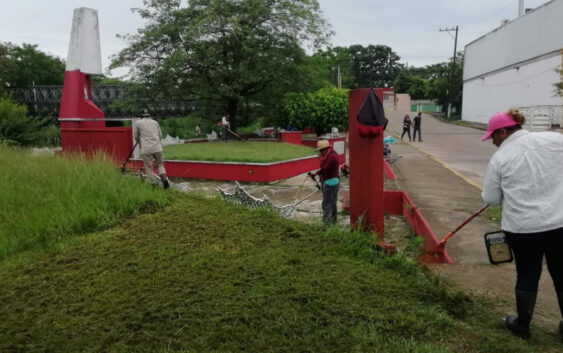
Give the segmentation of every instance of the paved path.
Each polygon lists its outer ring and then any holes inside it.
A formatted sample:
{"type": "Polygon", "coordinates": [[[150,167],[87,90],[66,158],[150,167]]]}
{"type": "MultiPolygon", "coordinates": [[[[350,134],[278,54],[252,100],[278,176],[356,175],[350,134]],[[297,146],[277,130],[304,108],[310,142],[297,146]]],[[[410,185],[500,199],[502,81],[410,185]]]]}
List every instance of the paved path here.
{"type": "MultiPolygon", "coordinates": [[[[423,115],[422,128],[423,142],[408,142],[408,138],[401,143],[391,145],[392,152],[402,156],[391,165],[397,176],[396,187],[408,193],[440,239],[483,205],[481,197],[481,189],[488,161],[497,148],[490,142],[480,142],[481,130],[444,123],[427,115],[423,115]]],[[[514,264],[490,265],[482,237],[486,232],[500,229],[498,222],[491,221],[481,214],[448,240],[446,248],[457,264],[439,266],[435,268],[466,290],[502,299],[498,302],[500,312],[515,313],[514,288],[516,276],[514,264]]],[[[545,268],[541,281],[534,323],[554,332],[561,318],[551,278],[545,268]]],[[[386,112],[389,122],[386,134],[401,134],[404,114],[397,112],[386,112]]]]}
{"type": "MultiPolygon", "coordinates": [[[[423,143],[413,142],[413,145],[425,152],[430,154],[440,161],[444,163],[477,185],[482,186],[488,162],[490,158],[496,150],[496,148],[491,141],[481,142],[480,139],[484,131],[472,128],[452,124],[444,123],[434,117],[424,114],[422,120],[422,131],[423,143]]],[[[402,132],[402,122],[405,114],[398,112],[388,112],[387,115],[389,122],[388,129],[393,130],[399,134],[402,132]]],[[[409,113],[411,120],[415,117],[415,113],[409,113]]],[[[409,141],[406,134],[403,141],[409,141]]]]}

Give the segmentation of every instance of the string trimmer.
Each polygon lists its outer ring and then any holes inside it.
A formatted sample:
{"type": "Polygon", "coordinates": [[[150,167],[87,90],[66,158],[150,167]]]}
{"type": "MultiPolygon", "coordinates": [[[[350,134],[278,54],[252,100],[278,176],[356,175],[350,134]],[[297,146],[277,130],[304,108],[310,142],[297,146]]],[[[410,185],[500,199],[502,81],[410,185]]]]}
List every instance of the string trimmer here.
{"type": "Polygon", "coordinates": [[[138,142],[136,142],[130,152],[127,158],[123,163],[121,168],[121,172],[124,173],[125,173],[125,167],[128,162],[133,154],[134,151],[138,144],[138,142]]]}

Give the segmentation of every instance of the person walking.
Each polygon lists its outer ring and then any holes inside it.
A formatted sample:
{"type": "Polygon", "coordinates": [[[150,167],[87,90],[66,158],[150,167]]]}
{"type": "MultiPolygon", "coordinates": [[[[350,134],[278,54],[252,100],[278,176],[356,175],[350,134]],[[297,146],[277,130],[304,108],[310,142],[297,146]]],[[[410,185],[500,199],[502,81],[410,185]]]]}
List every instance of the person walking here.
{"type": "Polygon", "coordinates": [[[401,136],[401,140],[402,140],[406,132],[408,134],[409,140],[410,141],[412,141],[410,132],[411,126],[412,123],[408,114],[406,115],[405,116],[403,122],[403,131],[401,136]]]}
{"type": "Polygon", "coordinates": [[[161,145],[162,135],[159,123],[152,119],[146,110],[142,114],[142,118],[134,123],[133,134],[136,141],[141,147],[140,153],[144,164],[145,172],[149,180],[153,183],[158,183],[158,179],[154,172],[153,167],[157,169],[158,174],[165,190],[170,187],[170,186],[163,163],[164,158],[162,144],[161,145]]]}
{"type": "Polygon", "coordinates": [[[416,140],[417,132],[418,130],[419,142],[422,142],[421,131],[421,126],[422,114],[420,111],[417,116],[414,119],[413,138],[413,140],[417,141],[416,140]]]}
{"type": "Polygon", "coordinates": [[[323,222],[328,225],[337,223],[337,198],[340,184],[339,175],[340,164],[338,155],[330,145],[329,140],[320,140],[317,144],[317,150],[319,153],[320,165],[320,169],[314,173],[309,174],[314,177],[320,175],[323,194],[322,208],[323,214],[323,222]]]}
{"type": "MultiPolygon", "coordinates": [[[[492,139],[493,144],[499,148],[491,158],[487,168],[482,195],[483,200],[490,205],[502,205],[502,218],[501,225],[514,254],[517,276],[515,289],[517,316],[507,316],[505,325],[513,334],[526,339],[531,337],[530,326],[537,297],[538,285],[542,270],[542,263],[545,255],[548,270],[552,278],[557,295],[560,310],[563,317],[563,247],[563,135],[555,132],[530,132],[521,128],[526,118],[516,109],[512,109],[508,112],[495,114],[489,120],[487,130],[481,140],[492,139]]],[[[563,320],[559,326],[559,333],[563,338],[563,320]]]]}
{"type": "Polygon", "coordinates": [[[202,134],[199,122],[197,125],[196,123],[195,130],[196,137],[200,137],[202,134]]]}

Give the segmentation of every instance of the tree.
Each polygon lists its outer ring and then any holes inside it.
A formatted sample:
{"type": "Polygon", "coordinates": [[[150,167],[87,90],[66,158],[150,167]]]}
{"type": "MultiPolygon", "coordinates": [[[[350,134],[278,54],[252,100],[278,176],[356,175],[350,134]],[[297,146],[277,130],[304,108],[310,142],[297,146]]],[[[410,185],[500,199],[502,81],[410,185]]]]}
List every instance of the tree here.
{"type": "Polygon", "coordinates": [[[4,87],[23,87],[30,86],[34,83],[37,85],[59,85],[63,83],[65,67],[64,62],[58,58],[44,53],[38,50],[36,45],[25,44],[19,46],[9,43],[0,44],[0,67],[3,73],[1,80],[4,87]]]}
{"type": "Polygon", "coordinates": [[[383,87],[392,86],[395,79],[401,70],[402,66],[399,62],[400,58],[390,47],[383,45],[370,45],[366,47],[359,45],[354,45],[349,48],[352,64],[352,72],[356,78],[356,83],[357,87],[383,87]]]}
{"type": "Polygon", "coordinates": [[[427,68],[431,76],[428,87],[427,96],[431,98],[436,99],[438,103],[446,107],[450,104],[455,107],[456,107],[458,112],[461,111],[463,83],[463,53],[459,52],[457,55],[457,59],[455,65],[452,63],[443,63],[433,65],[427,68]]]}
{"type": "Polygon", "coordinates": [[[144,0],[145,9],[134,9],[148,24],[134,35],[122,36],[128,43],[128,47],[120,52],[113,60],[111,68],[129,66],[132,78],[138,83],[146,86],[151,98],[200,99],[202,108],[217,113],[228,113],[234,118],[233,125],[235,129],[239,113],[250,114],[256,110],[270,114],[277,111],[264,109],[264,102],[282,102],[284,93],[309,78],[298,76],[304,72],[300,68],[306,61],[306,54],[299,44],[306,43],[313,47],[319,47],[326,42],[331,33],[326,22],[322,17],[317,0],[190,0],[185,6],[181,0],[144,0]]]}
{"type": "Polygon", "coordinates": [[[348,91],[331,87],[326,87],[315,92],[307,93],[288,93],[286,96],[285,111],[286,113],[283,120],[279,122],[282,126],[288,124],[299,129],[308,128],[313,128],[315,132],[319,135],[329,131],[331,127],[336,127],[340,129],[347,129],[348,123],[348,91]]]}

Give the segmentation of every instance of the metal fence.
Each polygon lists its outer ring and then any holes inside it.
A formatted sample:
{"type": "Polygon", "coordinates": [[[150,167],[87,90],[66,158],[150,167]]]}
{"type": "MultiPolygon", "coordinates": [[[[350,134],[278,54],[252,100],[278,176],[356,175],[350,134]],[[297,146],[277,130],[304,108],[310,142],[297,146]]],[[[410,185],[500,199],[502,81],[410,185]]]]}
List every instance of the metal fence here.
{"type": "MultiPolygon", "coordinates": [[[[17,88],[12,89],[12,95],[16,101],[27,106],[30,115],[51,116],[55,117],[58,116],[60,103],[62,95],[62,85],[43,85],[17,88]]],[[[113,105],[116,102],[126,99],[129,93],[129,87],[125,85],[92,85],[92,101],[105,113],[107,117],[129,117],[134,115],[134,112],[127,108],[120,108],[113,105]]],[[[185,101],[172,101],[158,100],[150,102],[150,111],[153,116],[162,117],[185,116],[194,111],[199,109],[199,104],[197,100],[185,101]]]]}
{"type": "Polygon", "coordinates": [[[531,131],[548,131],[555,127],[563,127],[563,105],[544,105],[538,106],[519,107],[520,112],[525,116],[526,121],[524,128],[531,131]]]}

